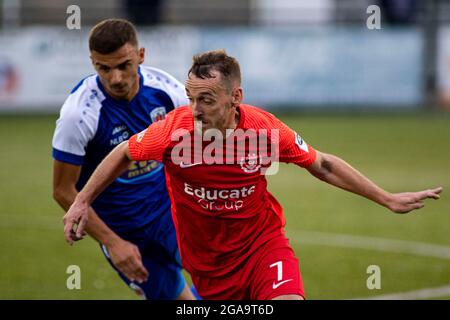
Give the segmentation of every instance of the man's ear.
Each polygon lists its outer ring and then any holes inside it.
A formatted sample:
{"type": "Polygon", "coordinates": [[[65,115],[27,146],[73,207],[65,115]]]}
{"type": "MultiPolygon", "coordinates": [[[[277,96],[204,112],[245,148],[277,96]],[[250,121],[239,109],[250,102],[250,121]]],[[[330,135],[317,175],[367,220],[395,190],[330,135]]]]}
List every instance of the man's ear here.
{"type": "Polygon", "coordinates": [[[145,58],[145,48],[141,47],[143,48],[139,48],[139,53],[138,51],[139,59],[139,64],[142,64],[144,62],[145,58]]]}
{"type": "Polygon", "coordinates": [[[243,91],[241,87],[237,87],[233,89],[232,94],[232,102],[234,106],[239,106],[241,103],[243,99],[243,91]]]}

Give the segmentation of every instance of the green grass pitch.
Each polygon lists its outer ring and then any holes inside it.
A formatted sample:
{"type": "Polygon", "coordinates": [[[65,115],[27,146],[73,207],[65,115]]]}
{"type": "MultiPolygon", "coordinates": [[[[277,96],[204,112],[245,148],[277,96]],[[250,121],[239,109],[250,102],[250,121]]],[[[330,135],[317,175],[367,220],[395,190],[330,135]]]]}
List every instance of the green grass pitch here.
{"type": "MultiPolygon", "coordinates": [[[[293,165],[281,165],[279,174],[269,177],[269,189],[283,205],[287,222],[286,230],[299,259],[307,296],[311,299],[342,299],[366,297],[438,287],[450,286],[450,258],[426,252],[419,254],[395,247],[390,240],[403,240],[406,246],[418,247],[420,243],[431,244],[431,251],[438,246],[441,251],[450,250],[450,117],[446,115],[418,115],[319,116],[315,115],[280,116],[284,121],[297,130],[307,142],[319,150],[340,156],[381,186],[392,192],[413,191],[436,186],[444,186],[444,193],[439,201],[428,200],[424,209],[408,215],[397,215],[369,201],[330,186],[310,176],[308,172],[293,165]],[[381,290],[369,290],[366,286],[367,275],[366,270],[369,265],[378,265],[381,269],[381,290]],[[381,239],[381,248],[371,248],[371,241],[375,244],[381,239]]],[[[90,239],[79,242],[71,248],[64,241],[62,229],[62,211],[52,200],[51,180],[52,176],[51,142],[56,116],[2,116],[0,118],[0,133],[2,137],[0,163],[0,299],[134,299],[138,298],[122,282],[104,259],[96,243],[90,239]],[[67,269],[68,265],[78,265],[81,269],[81,290],[66,289],[67,269]]]]}

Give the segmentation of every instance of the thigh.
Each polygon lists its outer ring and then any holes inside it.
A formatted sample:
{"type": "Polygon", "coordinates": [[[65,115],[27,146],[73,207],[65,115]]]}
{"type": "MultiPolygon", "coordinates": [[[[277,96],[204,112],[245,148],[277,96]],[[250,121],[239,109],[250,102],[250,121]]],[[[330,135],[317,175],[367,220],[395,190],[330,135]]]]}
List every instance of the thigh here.
{"type": "Polygon", "coordinates": [[[299,267],[299,263],[295,255],[286,238],[283,236],[278,239],[272,240],[262,248],[264,253],[260,256],[255,264],[254,271],[249,286],[251,299],[258,300],[269,300],[284,295],[297,295],[304,297],[305,295],[299,267]]]}
{"type": "Polygon", "coordinates": [[[268,300],[285,295],[294,295],[305,296],[298,261],[286,238],[281,235],[259,248],[233,272],[219,278],[212,278],[200,277],[193,275],[190,275],[198,292],[201,297],[206,300],[268,300]]]}
{"type": "Polygon", "coordinates": [[[173,222],[170,210],[169,210],[156,219],[148,226],[143,231],[143,241],[139,241],[139,245],[141,252],[145,252],[149,255],[156,256],[159,261],[167,261],[164,263],[173,263],[177,265],[181,268],[182,266],[178,246],[176,232],[173,222]]]}
{"type": "Polygon", "coordinates": [[[104,247],[102,247],[104,254],[113,267],[125,283],[139,295],[145,298],[154,300],[163,299],[174,299],[178,297],[182,291],[185,285],[185,280],[181,271],[181,263],[177,243],[175,231],[171,216],[170,209],[159,217],[154,220],[147,226],[143,229],[119,235],[124,239],[138,246],[142,259],[143,264],[149,273],[149,279],[144,283],[131,283],[112,263],[104,247]]]}
{"type": "Polygon", "coordinates": [[[248,296],[245,284],[245,278],[240,276],[242,275],[238,272],[232,273],[220,278],[212,278],[202,277],[191,275],[192,281],[198,293],[202,298],[204,300],[239,300],[248,299],[248,296]]]}
{"type": "Polygon", "coordinates": [[[152,250],[141,250],[142,262],[149,273],[149,277],[147,281],[141,284],[129,281],[127,277],[114,266],[105,247],[102,245],[102,250],[106,258],[110,264],[116,271],[123,281],[142,298],[154,300],[169,300],[177,298],[182,291],[185,285],[185,280],[181,272],[181,269],[177,262],[166,258],[168,254],[165,252],[158,252],[158,250],[164,250],[164,248],[153,247],[152,250]]]}

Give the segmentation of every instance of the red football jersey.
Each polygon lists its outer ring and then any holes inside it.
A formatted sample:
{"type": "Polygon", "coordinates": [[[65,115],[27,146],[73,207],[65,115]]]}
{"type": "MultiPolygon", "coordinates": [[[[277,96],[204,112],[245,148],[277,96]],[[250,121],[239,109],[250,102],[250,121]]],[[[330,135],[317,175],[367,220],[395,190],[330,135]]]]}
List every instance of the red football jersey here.
{"type": "Polygon", "coordinates": [[[177,235],[182,262],[187,271],[197,276],[220,277],[238,268],[257,249],[269,240],[284,233],[283,229],[285,222],[280,204],[267,190],[267,181],[263,173],[274,159],[281,162],[294,163],[305,168],[316,160],[316,151],[304,142],[300,136],[273,115],[261,109],[248,105],[239,105],[240,116],[238,127],[232,132],[240,132],[245,134],[234,137],[235,146],[229,147],[227,136],[220,140],[201,141],[196,145],[193,113],[189,106],[181,107],[169,113],[165,119],[152,124],[144,131],[130,138],[128,142],[130,153],[133,160],[158,160],[164,163],[169,193],[172,203],[172,213],[177,235]],[[253,132],[261,142],[253,144],[249,142],[253,132]],[[269,147],[264,146],[264,139],[267,143],[269,147]]]}

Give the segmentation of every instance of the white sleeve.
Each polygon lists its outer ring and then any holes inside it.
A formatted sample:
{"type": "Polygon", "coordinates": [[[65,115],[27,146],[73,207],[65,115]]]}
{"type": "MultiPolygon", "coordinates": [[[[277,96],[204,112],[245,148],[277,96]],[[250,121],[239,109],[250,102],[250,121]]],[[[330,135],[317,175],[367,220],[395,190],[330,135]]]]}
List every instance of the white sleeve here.
{"type": "Polygon", "coordinates": [[[56,122],[56,128],[54,134],[52,143],[54,159],[65,162],[77,165],[83,164],[86,148],[89,142],[95,135],[97,129],[99,108],[91,105],[89,107],[83,105],[84,101],[81,94],[72,94],[66,100],[61,110],[59,119],[56,122]]]}

